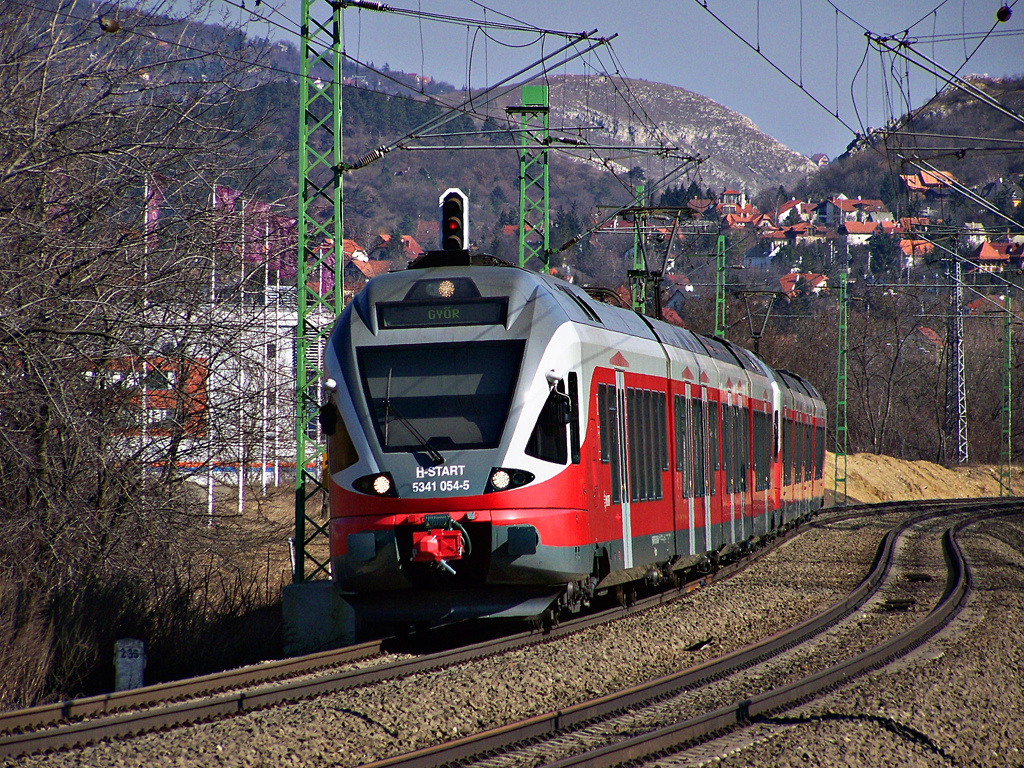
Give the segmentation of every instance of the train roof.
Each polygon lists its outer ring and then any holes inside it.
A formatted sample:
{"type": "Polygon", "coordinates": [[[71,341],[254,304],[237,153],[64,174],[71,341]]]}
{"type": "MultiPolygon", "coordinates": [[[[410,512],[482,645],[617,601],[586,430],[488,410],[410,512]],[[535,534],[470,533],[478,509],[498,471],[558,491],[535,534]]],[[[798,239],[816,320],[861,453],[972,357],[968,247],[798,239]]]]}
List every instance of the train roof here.
{"type": "Polygon", "coordinates": [[[492,256],[462,252],[430,252],[405,270],[376,277],[367,287],[376,289],[377,298],[397,298],[406,291],[401,285],[426,279],[447,267],[470,267],[456,273],[478,277],[488,276],[479,283],[493,290],[496,276],[499,282],[507,281],[508,289],[522,295],[531,295],[541,284],[570,321],[658,341],[667,346],[681,349],[702,357],[706,356],[725,364],[739,367],[751,373],[773,377],[785,387],[815,399],[820,399],[820,395],[812,385],[800,376],[788,371],[772,369],[748,350],[726,340],[700,334],[596,299],[586,290],[556,277],[523,269],[492,256]]]}

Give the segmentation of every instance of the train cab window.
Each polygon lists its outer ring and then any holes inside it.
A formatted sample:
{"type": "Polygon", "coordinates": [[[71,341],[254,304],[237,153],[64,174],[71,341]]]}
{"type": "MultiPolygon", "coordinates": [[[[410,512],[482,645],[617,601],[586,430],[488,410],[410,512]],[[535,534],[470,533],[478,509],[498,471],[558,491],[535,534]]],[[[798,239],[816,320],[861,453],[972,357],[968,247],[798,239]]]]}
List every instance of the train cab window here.
{"type": "Polygon", "coordinates": [[[359,348],[357,354],[365,396],[380,445],[385,452],[409,451],[493,448],[500,441],[519,374],[523,342],[494,342],[423,344],[359,348]]]}
{"type": "Polygon", "coordinates": [[[559,383],[551,389],[528,441],[525,450],[526,454],[545,461],[565,465],[568,460],[566,424],[563,418],[566,396],[563,390],[565,384],[559,383]]]}

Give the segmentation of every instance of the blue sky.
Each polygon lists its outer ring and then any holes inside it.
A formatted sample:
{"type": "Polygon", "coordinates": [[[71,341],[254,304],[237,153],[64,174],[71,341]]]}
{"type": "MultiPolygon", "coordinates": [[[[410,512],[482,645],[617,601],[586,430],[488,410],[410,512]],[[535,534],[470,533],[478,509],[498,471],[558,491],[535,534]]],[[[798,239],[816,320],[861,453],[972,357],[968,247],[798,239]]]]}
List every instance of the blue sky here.
{"type": "MultiPolygon", "coordinates": [[[[864,32],[896,36],[908,29],[914,50],[953,72],[1007,76],[1024,75],[1024,2],[986,38],[1002,0],[899,0],[708,0],[707,7],[752,46],[761,48],[762,58],[695,0],[650,0],[629,2],[534,0],[406,0],[393,5],[404,10],[507,22],[509,16],[536,27],[571,32],[598,30],[601,36],[617,35],[610,53],[585,58],[587,68],[606,69],[631,77],[677,85],[706,96],[752,119],[759,128],[800,153],[839,155],[853,137],[852,131],[882,125],[889,115],[926,101],[944,83],[915,65],[868,48],[864,32]]],[[[346,52],[360,60],[427,75],[460,86],[485,87],[540,58],[542,49],[535,33],[491,31],[489,39],[476,25],[443,23],[411,14],[389,14],[349,8],[342,13],[346,52]]],[[[271,27],[248,12],[232,11],[252,35],[296,38],[280,28],[297,29],[301,0],[277,0],[276,13],[265,0],[256,12],[276,21],[271,27]]],[[[583,59],[554,71],[578,74],[584,71],[583,59]]],[[[549,36],[543,44],[546,53],[559,46],[559,38],[549,36]]],[[[326,0],[316,0],[313,14],[325,14],[326,0]]]]}

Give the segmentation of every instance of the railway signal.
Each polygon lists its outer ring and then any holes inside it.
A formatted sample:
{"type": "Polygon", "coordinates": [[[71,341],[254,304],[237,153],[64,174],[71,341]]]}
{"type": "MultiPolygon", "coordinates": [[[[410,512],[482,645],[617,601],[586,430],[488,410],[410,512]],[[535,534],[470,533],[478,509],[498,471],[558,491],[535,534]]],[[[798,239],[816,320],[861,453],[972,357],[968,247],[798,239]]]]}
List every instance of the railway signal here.
{"type": "Polygon", "coordinates": [[[468,249],[468,197],[460,190],[456,188],[450,188],[441,195],[439,202],[440,214],[440,249],[447,251],[459,251],[468,249]]]}

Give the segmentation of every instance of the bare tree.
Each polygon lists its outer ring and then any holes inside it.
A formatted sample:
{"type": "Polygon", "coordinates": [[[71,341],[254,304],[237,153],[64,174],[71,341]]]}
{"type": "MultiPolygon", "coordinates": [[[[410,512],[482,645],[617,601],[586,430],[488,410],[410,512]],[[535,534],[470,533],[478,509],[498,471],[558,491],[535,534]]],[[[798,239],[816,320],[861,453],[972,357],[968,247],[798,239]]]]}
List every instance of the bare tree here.
{"type": "Polygon", "coordinates": [[[242,355],[259,305],[238,300],[230,311],[217,296],[238,288],[247,254],[238,244],[245,231],[227,225],[210,203],[213,186],[226,181],[240,189],[253,184],[259,170],[243,144],[259,127],[244,98],[255,86],[259,48],[240,45],[241,36],[170,19],[140,8],[97,20],[93,3],[43,3],[51,10],[0,0],[0,484],[0,593],[0,667],[9,670],[0,690],[0,705],[31,702],[48,690],[59,694],[81,682],[70,669],[95,662],[103,642],[160,611],[159,598],[174,594],[188,601],[197,555],[217,556],[204,496],[189,479],[244,440],[238,432],[267,355],[242,355]],[[96,637],[74,640],[89,600],[102,600],[110,626],[88,626],[96,637]],[[230,429],[221,422],[232,409],[209,406],[234,401],[239,422],[230,429]]]}

